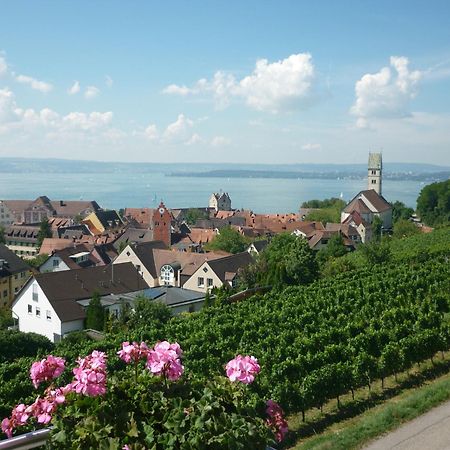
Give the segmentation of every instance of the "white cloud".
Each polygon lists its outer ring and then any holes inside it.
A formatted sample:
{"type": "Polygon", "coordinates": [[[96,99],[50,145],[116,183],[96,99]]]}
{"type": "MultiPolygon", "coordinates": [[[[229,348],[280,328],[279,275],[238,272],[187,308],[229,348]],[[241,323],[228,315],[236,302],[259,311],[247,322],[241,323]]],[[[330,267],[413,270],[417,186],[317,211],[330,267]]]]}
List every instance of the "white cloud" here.
{"type": "Polygon", "coordinates": [[[67,91],[69,95],[74,95],[80,92],[80,85],[79,81],[75,81],[73,85],[67,91]]]}
{"type": "Polygon", "coordinates": [[[2,76],[6,75],[8,70],[8,66],[5,58],[1,56],[0,57],[0,76],[2,76]]]}
{"type": "Polygon", "coordinates": [[[223,136],[215,136],[211,141],[211,145],[215,147],[223,146],[228,145],[232,142],[231,141],[223,136]]]}
{"type": "Polygon", "coordinates": [[[84,93],[84,97],[87,99],[92,99],[96,97],[100,94],[100,89],[95,86],[88,86],[85,91],[84,93]]]}
{"type": "Polygon", "coordinates": [[[74,129],[78,129],[86,131],[102,128],[110,124],[112,120],[113,116],[113,112],[105,112],[103,113],[94,111],[90,113],[72,112],[68,114],[62,118],[62,123],[69,128],[74,129]]]}
{"type": "Polygon", "coordinates": [[[302,150],[312,151],[315,150],[319,150],[321,149],[321,145],[317,143],[308,143],[301,146],[302,150]]]}
{"type": "Polygon", "coordinates": [[[9,123],[19,120],[19,115],[17,112],[17,107],[14,96],[13,92],[6,88],[4,89],[0,89],[0,127],[4,126],[9,123]]]}
{"type": "Polygon", "coordinates": [[[170,142],[177,141],[181,141],[189,139],[189,134],[190,130],[194,124],[193,120],[188,118],[183,114],[179,114],[176,121],[168,125],[163,135],[163,139],[170,142]]]}
{"type": "Polygon", "coordinates": [[[154,124],[149,124],[145,130],[144,132],[146,137],[150,140],[153,141],[158,139],[159,135],[159,133],[156,125],[154,124]]]}
{"type": "Polygon", "coordinates": [[[410,114],[408,109],[410,101],[416,96],[417,92],[418,83],[422,77],[422,72],[418,71],[410,71],[408,67],[409,62],[407,57],[393,57],[390,58],[390,67],[384,67],[378,72],[374,74],[365,74],[361,79],[357,81],[355,86],[356,100],[351,109],[351,113],[357,117],[356,126],[360,128],[365,128],[369,126],[371,119],[378,118],[392,118],[405,117],[410,114]]]}
{"type": "Polygon", "coordinates": [[[42,81],[36,79],[32,77],[24,75],[19,75],[15,78],[17,82],[24,84],[28,84],[32,89],[37,90],[41,92],[46,93],[50,92],[53,88],[53,85],[49,83],[42,81]]]}
{"type": "Polygon", "coordinates": [[[271,63],[266,59],[257,60],[253,73],[237,81],[234,75],[219,71],[215,73],[211,81],[204,78],[197,81],[192,87],[182,86],[171,84],[164,89],[163,93],[184,96],[206,94],[212,95],[218,107],[223,108],[229,104],[231,98],[243,98],[247,105],[254,109],[262,111],[278,112],[282,110],[300,108],[305,106],[310,96],[314,79],[314,68],[310,54],[306,53],[292,54],[286,59],[271,63]]]}
{"type": "Polygon", "coordinates": [[[190,145],[195,145],[203,142],[203,140],[199,134],[195,133],[185,142],[185,145],[192,146],[190,145]]]}
{"type": "Polygon", "coordinates": [[[113,79],[108,75],[106,75],[105,78],[105,83],[108,88],[112,88],[113,84],[113,79]]]}

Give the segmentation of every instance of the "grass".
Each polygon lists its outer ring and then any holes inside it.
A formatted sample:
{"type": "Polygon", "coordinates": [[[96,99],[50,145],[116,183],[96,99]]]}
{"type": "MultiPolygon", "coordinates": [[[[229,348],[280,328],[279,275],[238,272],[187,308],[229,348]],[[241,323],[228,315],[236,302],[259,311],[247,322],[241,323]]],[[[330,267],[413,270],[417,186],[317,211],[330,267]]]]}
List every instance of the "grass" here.
{"type": "Polygon", "coordinates": [[[342,397],[341,408],[337,408],[336,402],[330,402],[323,408],[323,412],[318,411],[308,411],[306,422],[301,422],[301,416],[293,416],[289,418],[289,423],[291,434],[283,447],[295,450],[305,450],[309,449],[320,450],[345,450],[358,449],[371,440],[424,413],[438,404],[450,399],[450,359],[447,354],[445,359],[434,363],[421,363],[421,368],[414,372],[401,374],[396,383],[393,377],[386,380],[384,389],[381,388],[381,383],[377,383],[369,393],[367,389],[361,389],[355,392],[355,400],[349,395],[342,397]]]}

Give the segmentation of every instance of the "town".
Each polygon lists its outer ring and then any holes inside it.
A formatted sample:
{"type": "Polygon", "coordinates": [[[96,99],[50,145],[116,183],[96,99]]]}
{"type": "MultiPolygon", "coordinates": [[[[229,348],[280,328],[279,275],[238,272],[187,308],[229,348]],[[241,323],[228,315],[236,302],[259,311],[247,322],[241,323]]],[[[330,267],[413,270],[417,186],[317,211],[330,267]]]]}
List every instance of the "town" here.
{"type": "Polygon", "coordinates": [[[58,342],[70,332],[84,330],[85,326],[86,312],[94,295],[98,295],[107,314],[118,318],[125,306],[133,310],[135,298],[141,296],[167,305],[175,314],[198,311],[204,303],[206,295],[222,288],[239,289],[239,275],[278,233],[288,233],[305,240],[314,252],[322,251],[334,237],[342,240],[342,248],[349,252],[354,251],[360,243],[370,243],[376,223],[385,234],[392,230],[392,206],[382,195],[382,155],[374,153],[369,155],[367,190],[361,191],[342,209],[339,223],[306,220],[313,208],[300,208],[299,213],[260,214],[244,210],[234,210],[229,196],[226,192],[212,193],[207,207],[168,209],[162,200],[158,208],[125,208],[119,211],[102,209],[95,201],[51,200],[43,195],[35,200],[0,200],[0,216],[5,244],[0,247],[2,307],[11,308],[15,326],[19,331],[41,333],[53,342],[58,342]],[[216,240],[227,233],[237,236],[238,248],[209,248],[216,240]],[[32,269],[27,263],[30,259],[37,262],[32,269]]]}

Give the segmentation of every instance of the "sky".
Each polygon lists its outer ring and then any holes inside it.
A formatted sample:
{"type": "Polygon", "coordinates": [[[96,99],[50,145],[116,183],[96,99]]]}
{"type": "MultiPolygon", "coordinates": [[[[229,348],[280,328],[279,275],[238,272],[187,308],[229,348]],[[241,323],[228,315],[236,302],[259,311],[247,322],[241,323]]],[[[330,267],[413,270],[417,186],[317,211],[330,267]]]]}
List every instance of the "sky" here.
{"type": "Polygon", "coordinates": [[[384,162],[419,162],[450,166],[450,2],[433,0],[287,1],[280,0],[172,1],[4,0],[0,5],[0,157],[33,157],[137,162],[328,163],[366,163],[368,151],[382,151],[384,162]]]}

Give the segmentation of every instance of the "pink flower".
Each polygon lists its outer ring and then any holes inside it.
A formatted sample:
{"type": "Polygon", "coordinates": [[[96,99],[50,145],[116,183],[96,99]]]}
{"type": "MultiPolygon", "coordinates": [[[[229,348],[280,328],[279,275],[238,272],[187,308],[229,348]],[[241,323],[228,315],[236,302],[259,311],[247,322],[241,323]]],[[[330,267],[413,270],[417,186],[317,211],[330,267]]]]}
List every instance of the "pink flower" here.
{"type": "Polygon", "coordinates": [[[256,374],[260,373],[260,367],[258,363],[257,359],[252,356],[247,356],[237,355],[236,357],[228,362],[226,366],[226,374],[229,379],[233,382],[237,380],[245,384],[249,384],[253,382],[256,374]]]}
{"type": "Polygon", "coordinates": [[[79,358],[77,361],[79,365],[78,367],[73,369],[73,371],[75,378],[71,385],[73,391],[79,394],[82,393],[83,395],[92,396],[104,395],[106,392],[106,353],[94,350],[91,355],[84,358],[79,358]]]}
{"type": "Polygon", "coordinates": [[[167,340],[156,344],[152,350],[149,350],[147,358],[147,366],[152,373],[156,375],[162,375],[173,381],[179,379],[183,373],[184,369],[180,359],[182,351],[178,343],[170,344],[167,340]]]}
{"type": "Polygon", "coordinates": [[[1,427],[3,432],[7,435],[8,438],[11,438],[14,427],[12,422],[11,422],[9,418],[4,418],[1,423],[1,427]]]}
{"type": "Polygon", "coordinates": [[[118,351],[117,353],[121,359],[127,363],[133,362],[136,363],[141,359],[147,358],[148,352],[149,350],[145,342],[141,342],[141,345],[134,341],[131,345],[128,341],[122,343],[122,350],[118,351]]]}
{"type": "Polygon", "coordinates": [[[280,442],[284,439],[285,436],[288,432],[288,426],[287,422],[284,418],[284,412],[278,403],[272,400],[268,400],[266,403],[267,407],[266,412],[270,418],[266,420],[267,425],[271,428],[275,435],[277,441],[280,442]]]}
{"type": "Polygon", "coordinates": [[[34,387],[37,388],[41,382],[51,380],[57,378],[64,371],[65,367],[65,360],[62,358],[50,355],[45,359],[33,363],[30,370],[30,376],[33,382],[34,387]]]}
{"type": "Polygon", "coordinates": [[[10,418],[6,418],[2,420],[1,426],[2,430],[8,437],[8,438],[12,437],[12,432],[17,426],[21,426],[25,425],[27,421],[30,416],[30,412],[29,407],[23,404],[20,404],[13,408],[12,413],[10,418]]]}

